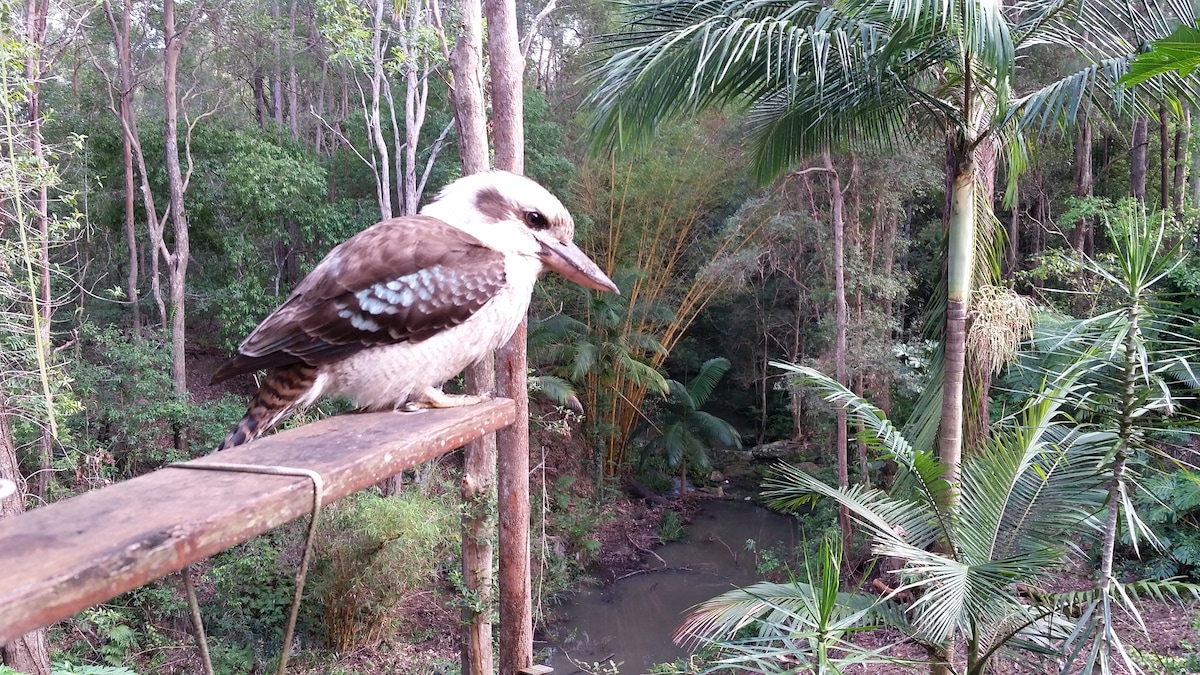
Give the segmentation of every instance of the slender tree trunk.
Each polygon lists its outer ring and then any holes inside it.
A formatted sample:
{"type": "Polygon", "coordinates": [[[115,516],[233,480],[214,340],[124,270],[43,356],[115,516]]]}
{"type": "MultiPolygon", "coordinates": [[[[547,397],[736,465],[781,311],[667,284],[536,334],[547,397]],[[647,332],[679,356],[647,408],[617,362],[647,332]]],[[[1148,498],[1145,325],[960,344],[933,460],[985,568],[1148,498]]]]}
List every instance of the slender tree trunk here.
{"type": "Polygon", "coordinates": [[[485,107],[483,97],[482,47],[482,8],[479,0],[464,0],[461,9],[461,29],[450,58],[454,85],[452,90],[462,166],[464,175],[485,171],[489,168],[485,107]]]}
{"type": "MultiPolygon", "coordinates": [[[[465,588],[481,599],[475,606],[464,607],[462,614],[463,639],[461,664],[463,675],[491,675],[495,672],[493,652],[493,628],[490,618],[493,606],[492,585],[493,538],[496,525],[487,515],[494,509],[475,509],[475,505],[494,499],[497,467],[496,435],[489,435],[465,446],[463,496],[467,508],[463,524],[462,562],[465,588]]],[[[480,0],[463,0],[460,10],[461,30],[450,58],[453,80],[452,94],[455,120],[459,133],[460,160],[463,174],[469,175],[489,169],[482,64],[482,9],[480,0]]],[[[476,394],[496,390],[496,368],[494,358],[485,358],[465,372],[467,391],[476,394]]]]}
{"type": "MultiPolygon", "coordinates": [[[[43,53],[48,4],[45,0],[25,0],[25,40],[29,49],[25,61],[25,74],[28,85],[25,97],[30,157],[39,168],[47,165],[41,136],[40,86],[43,75],[44,57],[43,53]]],[[[38,248],[36,265],[38,278],[38,289],[33,301],[33,310],[36,314],[35,348],[40,352],[39,359],[49,359],[51,355],[50,347],[52,310],[50,277],[48,188],[43,181],[39,181],[34,202],[34,218],[38,234],[38,248]]],[[[38,497],[42,500],[46,499],[53,470],[53,439],[49,428],[43,427],[39,434],[40,469],[37,474],[36,488],[38,497]]],[[[53,411],[47,408],[46,415],[53,415],[53,411]]],[[[47,407],[51,404],[47,390],[47,407]]]]}
{"type": "Polygon", "coordinates": [[[1130,175],[1131,187],[1131,196],[1138,201],[1144,203],[1146,194],[1147,166],[1148,122],[1144,116],[1135,116],[1132,138],[1130,175]]]}
{"type": "MultiPolygon", "coordinates": [[[[891,280],[895,267],[896,253],[897,217],[890,213],[886,220],[884,236],[884,278],[891,280]]],[[[885,369],[880,390],[879,407],[885,414],[890,416],[892,407],[891,394],[891,369],[885,369]]],[[[883,302],[883,312],[889,325],[889,330],[892,324],[894,308],[892,293],[887,293],[883,302]]],[[[890,333],[886,336],[890,341],[893,337],[890,333]]]]}
{"type": "MultiPolygon", "coordinates": [[[[10,422],[10,413],[6,401],[6,392],[0,390],[0,478],[10,480],[18,486],[16,492],[0,499],[0,519],[24,512],[25,485],[16,454],[16,446],[10,422]]],[[[29,633],[5,645],[0,646],[0,662],[18,672],[36,675],[50,675],[50,663],[45,628],[29,633]]]]}
{"type": "MultiPolygon", "coordinates": [[[[428,80],[423,75],[424,60],[411,55],[406,65],[405,129],[406,133],[405,146],[404,201],[403,207],[406,214],[416,214],[420,197],[418,186],[418,149],[420,132],[425,120],[428,94],[428,80]]],[[[414,28],[422,23],[421,17],[424,2],[411,0],[408,4],[409,14],[409,26],[414,28]]]]}
{"type": "MultiPolygon", "coordinates": [[[[1192,179],[1190,183],[1190,202],[1193,207],[1200,206],[1200,152],[1195,153],[1190,153],[1190,157],[1189,161],[1192,179]]],[[[1188,127],[1190,132],[1192,126],[1196,120],[1200,119],[1200,114],[1194,119],[1189,115],[1187,118],[1189,122],[1188,127]]]]}
{"type": "MultiPolygon", "coordinates": [[[[499,524],[500,576],[500,649],[499,672],[506,675],[531,666],[533,661],[530,556],[529,450],[526,323],[522,321],[511,339],[499,352],[497,362],[497,389],[499,394],[516,401],[517,422],[497,434],[498,464],[498,495],[502,517],[499,524]]],[[[519,174],[524,172],[523,87],[524,62],[518,39],[515,0],[484,0],[484,8],[488,29],[488,49],[491,81],[495,167],[519,174]]]]}
{"type": "Polygon", "coordinates": [[[947,286],[947,311],[944,340],[945,345],[944,390],[938,440],[940,461],[947,467],[946,479],[953,485],[957,485],[962,453],[963,434],[966,322],[969,304],[974,257],[975,219],[975,185],[974,164],[966,152],[960,152],[955,169],[950,219],[948,223],[947,286]]]}
{"type": "Polygon", "coordinates": [[[117,21],[110,2],[104,2],[103,7],[114,34],[114,43],[118,64],[118,108],[116,112],[123,129],[122,138],[122,150],[125,178],[125,217],[124,226],[128,251],[128,269],[126,293],[131,309],[131,330],[134,340],[141,340],[142,322],[138,284],[140,267],[139,244],[136,226],[136,196],[137,186],[134,171],[134,146],[127,121],[134,115],[134,86],[130,42],[131,0],[123,0],[121,21],[117,21]]]}
{"type": "Polygon", "coordinates": [[[177,84],[178,60],[183,48],[188,27],[177,30],[174,13],[174,0],[165,0],[163,6],[164,52],[165,156],[170,204],[174,250],[168,259],[171,312],[172,356],[172,377],[175,394],[181,397],[187,394],[185,351],[185,282],[190,253],[189,236],[184,204],[184,187],[179,157],[178,134],[178,107],[177,84]]]}
{"type": "Polygon", "coordinates": [[[1183,110],[1183,119],[1179,125],[1174,138],[1173,176],[1172,209],[1176,221],[1182,221],[1186,189],[1186,170],[1189,163],[1187,158],[1189,134],[1191,123],[1190,107],[1185,106],[1183,110]]]}
{"type": "Polygon", "coordinates": [[[271,29],[271,40],[274,57],[272,67],[271,89],[273,118],[275,123],[274,133],[278,136],[284,127],[284,111],[282,65],[282,51],[279,30],[279,21],[281,17],[280,0],[272,0],[271,9],[272,24],[271,29]]]}
{"type": "Polygon", "coordinates": [[[1018,186],[1013,202],[1007,229],[1007,247],[1005,259],[1005,279],[1012,279],[1018,269],[1020,252],[1020,220],[1021,206],[1018,186]]]}
{"type": "Polygon", "coordinates": [[[253,70],[251,75],[252,81],[252,93],[255,106],[255,119],[260,129],[265,129],[265,125],[268,114],[268,105],[266,101],[266,91],[263,83],[265,77],[262,71],[261,67],[256,66],[253,70]]]}
{"type": "Polygon", "coordinates": [[[1109,487],[1109,503],[1102,543],[1101,560],[1098,583],[1105,592],[1109,589],[1113,580],[1113,565],[1123,490],[1123,476],[1126,466],[1129,443],[1133,433],[1133,411],[1135,403],[1140,332],[1139,314],[1134,306],[1127,309],[1128,319],[1128,328],[1125,335],[1123,374],[1123,388],[1121,394],[1121,416],[1118,422],[1118,442],[1113,460],[1112,481],[1109,487]]]}
{"type": "Polygon", "coordinates": [[[375,0],[372,38],[371,95],[370,108],[366,115],[376,157],[376,168],[377,198],[382,220],[392,218],[390,153],[382,128],[381,106],[384,86],[386,53],[388,46],[384,34],[384,7],[387,0],[375,0]]]}
{"type": "MultiPolygon", "coordinates": [[[[833,254],[836,328],[835,333],[835,379],[844,386],[849,386],[846,359],[846,336],[848,320],[848,307],[846,299],[845,280],[844,221],[843,214],[844,208],[841,182],[829,151],[822,152],[822,162],[828,176],[833,234],[833,254]]],[[[848,445],[847,414],[844,408],[839,405],[836,416],[836,453],[838,469],[838,487],[844,489],[848,488],[848,445]]],[[[850,558],[852,533],[849,510],[843,504],[839,509],[839,520],[846,560],[850,558]]]]}
{"type": "MultiPolygon", "coordinates": [[[[295,56],[296,50],[294,46],[296,34],[296,16],[298,0],[292,0],[290,6],[288,40],[288,84],[287,89],[288,111],[287,117],[292,140],[299,140],[300,136],[298,101],[298,76],[295,64],[295,56]]],[[[296,242],[292,241],[293,251],[296,247],[296,242]]]]}
{"type": "Polygon", "coordinates": [[[1165,105],[1160,105],[1158,113],[1159,119],[1159,134],[1160,146],[1159,151],[1160,187],[1159,210],[1166,211],[1171,205],[1170,193],[1170,161],[1171,155],[1169,135],[1169,120],[1165,105]]]}
{"type": "MultiPolygon", "coordinates": [[[[1091,157],[1092,133],[1091,124],[1082,113],[1076,128],[1074,155],[1074,182],[1073,193],[1076,198],[1084,199],[1093,195],[1093,177],[1091,157]]],[[[1086,253],[1087,245],[1090,239],[1089,232],[1091,228],[1090,218],[1084,217],[1076,223],[1070,233],[1069,240],[1072,247],[1075,251],[1086,253]]]]}

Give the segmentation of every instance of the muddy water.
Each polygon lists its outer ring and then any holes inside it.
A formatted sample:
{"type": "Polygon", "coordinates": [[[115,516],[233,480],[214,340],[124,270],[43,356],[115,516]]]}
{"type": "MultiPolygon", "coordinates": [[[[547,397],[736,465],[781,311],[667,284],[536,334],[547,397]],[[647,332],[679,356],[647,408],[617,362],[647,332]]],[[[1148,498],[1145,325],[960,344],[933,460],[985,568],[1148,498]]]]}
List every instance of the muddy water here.
{"type": "Polygon", "coordinates": [[[753,540],[759,552],[781,545],[791,548],[799,542],[795,520],[766,510],[747,502],[713,501],[687,526],[687,541],[666,544],[655,551],[662,560],[649,556],[648,565],[655,570],[623,579],[609,587],[593,589],[579,595],[558,613],[566,619],[558,623],[547,663],[557,675],[570,675],[580,671],[571,661],[588,664],[610,660],[620,664],[620,675],[644,674],[652,664],[672,661],[687,654],[671,641],[671,633],[691,606],[736,587],[743,587],[761,580],[756,571],[756,552],[746,550],[747,540],[753,540]]]}

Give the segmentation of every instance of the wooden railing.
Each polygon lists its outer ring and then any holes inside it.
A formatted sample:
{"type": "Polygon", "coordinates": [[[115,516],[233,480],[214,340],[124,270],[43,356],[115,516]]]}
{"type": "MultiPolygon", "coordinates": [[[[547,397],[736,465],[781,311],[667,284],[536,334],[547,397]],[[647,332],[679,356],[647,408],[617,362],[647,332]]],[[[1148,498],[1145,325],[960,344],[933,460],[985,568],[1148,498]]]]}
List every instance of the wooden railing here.
{"type": "MultiPolygon", "coordinates": [[[[6,644],[29,631],[45,626],[178,570],[313,510],[313,482],[309,477],[167,468],[0,521],[0,644],[6,644]]],[[[516,415],[513,401],[499,399],[466,408],[401,414],[383,413],[337,416],[186,463],[200,466],[213,462],[294,468],[315,471],[322,480],[326,504],[514,423],[516,415]]]]}

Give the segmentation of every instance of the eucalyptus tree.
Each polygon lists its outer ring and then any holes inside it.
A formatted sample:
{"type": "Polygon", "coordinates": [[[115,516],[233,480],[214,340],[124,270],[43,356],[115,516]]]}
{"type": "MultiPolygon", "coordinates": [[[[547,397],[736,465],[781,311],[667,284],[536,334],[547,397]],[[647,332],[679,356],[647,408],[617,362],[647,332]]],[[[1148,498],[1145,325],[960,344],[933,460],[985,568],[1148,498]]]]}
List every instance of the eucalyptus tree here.
{"type": "Polygon", "coordinates": [[[610,56],[594,71],[595,87],[587,103],[597,111],[592,126],[598,149],[609,142],[621,147],[648,142],[661,123],[711,107],[747,107],[746,126],[757,179],[769,182],[806,157],[825,151],[871,147],[893,150],[930,129],[945,135],[947,146],[948,219],[944,381],[938,432],[939,455],[955,485],[961,457],[967,314],[973,280],[991,271],[975,264],[977,246],[994,243],[993,228],[977,228],[981,213],[990,221],[987,195],[979,195],[979,184],[993,174],[1000,147],[1019,170],[1032,136],[1071,126],[1089,99],[1088,112],[1133,105],[1152,115],[1151,95],[1163,91],[1160,82],[1187,91],[1196,80],[1167,73],[1150,89],[1127,91],[1117,82],[1144,41],[1166,34],[1172,24],[1194,22],[1192,7],[1183,1],[1142,2],[1136,12],[1117,2],[1078,3],[1065,0],[1036,0],[1009,6],[1001,2],[845,0],[831,4],[791,0],[670,0],[629,3],[627,30],[609,38],[610,56]],[[1018,56],[1032,49],[1048,47],[1081,59],[1084,67],[1032,92],[1018,89],[1018,56]]]}

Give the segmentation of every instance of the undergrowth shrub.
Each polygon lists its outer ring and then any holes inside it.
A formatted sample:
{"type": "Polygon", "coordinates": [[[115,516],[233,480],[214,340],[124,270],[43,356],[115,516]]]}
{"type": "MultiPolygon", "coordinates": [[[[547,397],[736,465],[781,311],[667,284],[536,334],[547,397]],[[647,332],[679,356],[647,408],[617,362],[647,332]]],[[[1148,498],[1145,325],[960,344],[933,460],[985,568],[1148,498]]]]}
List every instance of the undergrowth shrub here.
{"type": "Polygon", "coordinates": [[[170,580],[164,578],[120,595],[103,604],[89,608],[52,628],[51,641],[55,648],[53,656],[63,662],[55,665],[55,672],[93,672],[81,669],[104,666],[118,669],[133,666],[155,668],[161,664],[174,644],[176,637],[171,627],[187,614],[186,603],[170,580]]]}
{"type": "Polygon", "coordinates": [[[1137,493],[1137,506],[1139,514],[1158,536],[1163,547],[1162,551],[1142,546],[1141,553],[1146,576],[1156,579],[1166,579],[1187,574],[1193,581],[1200,580],[1200,481],[1200,477],[1185,470],[1176,471],[1151,475],[1143,481],[1144,490],[1137,493]]]}
{"type": "MultiPolygon", "coordinates": [[[[210,638],[214,669],[223,672],[251,672],[255,667],[269,662],[277,656],[294,589],[295,574],[307,529],[306,522],[301,518],[215,555],[205,577],[205,582],[212,582],[211,600],[202,601],[202,611],[210,638]]],[[[308,620],[298,628],[301,633],[313,623],[308,620]]],[[[205,596],[202,581],[199,593],[205,596]]],[[[309,618],[302,613],[302,620],[309,618]]]]}
{"type": "Polygon", "coordinates": [[[244,411],[244,402],[228,395],[214,402],[198,403],[176,398],[171,379],[171,354],[166,334],[152,331],[137,342],[117,327],[85,323],[80,326],[76,358],[68,360],[68,373],[79,408],[65,419],[69,435],[65,443],[67,450],[58,461],[61,476],[70,476],[73,488],[88,488],[139,475],[171,461],[180,461],[212,450],[244,411]],[[177,447],[190,447],[186,454],[177,447]]]}
{"type": "Polygon", "coordinates": [[[324,511],[310,582],[314,598],[319,598],[328,647],[341,653],[380,638],[397,605],[415,593],[427,591],[435,585],[441,567],[457,567],[460,547],[457,490],[426,491],[414,489],[386,498],[371,491],[360,492],[330,506],[324,511]]]}

